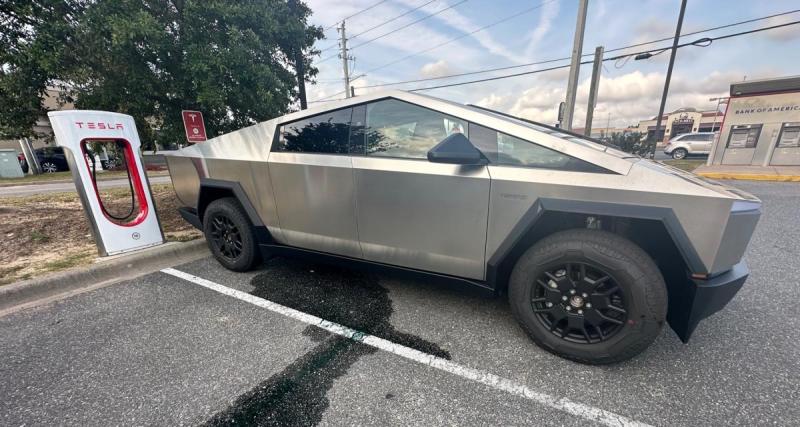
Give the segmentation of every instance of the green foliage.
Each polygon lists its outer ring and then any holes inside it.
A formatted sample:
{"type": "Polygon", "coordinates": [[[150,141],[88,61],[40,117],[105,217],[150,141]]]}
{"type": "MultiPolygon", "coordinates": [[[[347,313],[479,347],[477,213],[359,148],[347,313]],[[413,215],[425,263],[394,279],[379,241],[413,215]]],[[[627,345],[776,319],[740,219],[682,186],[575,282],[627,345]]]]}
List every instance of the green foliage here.
{"type": "Polygon", "coordinates": [[[622,133],[616,132],[611,134],[611,139],[610,143],[617,148],[623,151],[641,156],[648,155],[648,143],[642,140],[642,134],[638,132],[626,132],[622,133]]]}
{"type": "Polygon", "coordinates": [[[318,70],[311,66],[312,44],[322,36],[321,29],[307,24],[310,11],[301,1],[293,12],[285,0],[61,0],[0,0],[0,25],[20,30],[4,32],[1,41],[11,47],[0,54],[3,71],[0,77],[1,133],[21,137],[40,113],[39,97],[48,85],[59,85],[66,89],[66,100],[75,100],[77,108],[118,111],[134,116],[143,142],[170,145],[185,140],[180,111],[186,109],[203,111],[209,136],[224,133],[286,113],[297,96],[296,79],[291,59],[298,50],[304,53],[307,80],[313,78],[318,70]]]}

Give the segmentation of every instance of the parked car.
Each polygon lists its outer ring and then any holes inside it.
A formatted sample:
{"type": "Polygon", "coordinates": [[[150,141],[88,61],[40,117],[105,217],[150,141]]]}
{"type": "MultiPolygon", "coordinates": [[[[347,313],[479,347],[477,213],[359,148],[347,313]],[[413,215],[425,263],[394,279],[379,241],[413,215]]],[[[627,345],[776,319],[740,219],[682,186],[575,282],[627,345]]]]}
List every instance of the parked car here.
{"type": "Polygon", "coordinates": [[[25,157],[23,153],[18,153],[17,158],[18,156],[18,161],[22,170],[23,173],[28,173],[28,169],[29,169],[26,158],[25,157]]]}
{"type": "Polygon", "coordinates": [[[54,173],[60,171],[67,171],[69,168],[63,148],[55,146],[49,146],[34,150],[43,173],[54,173]]]}
{"type": "Polygon", "coordinates": [[[693,132],[679,135],[669,140],[664,149],[665,154],[670,155],[677,160],[685,158],[688,156],[705,155],[710,154],[715,134],[714,132],[693,132]]]}
{"type": "Polygon", "coordinates": [[[629,359],[650,346],[666,321],[686,342],[700,321],[724,307],[740,288],[750,272],[742,257],[760,214],[760,201],[749,194],[661,164],[606,147],[586,137],[485,109],[405,92],[393,91],[366,95],[296,112],[185,148],[166,158],[184,219],[204,231],[212,253],[224,267],[244,272],[272,255],[308,256],[333,262],[405,272],[425,278],[452,281],[507,295],[513,314],[534,341],[548,351],[579,362],[601,364],[629,359]]]}

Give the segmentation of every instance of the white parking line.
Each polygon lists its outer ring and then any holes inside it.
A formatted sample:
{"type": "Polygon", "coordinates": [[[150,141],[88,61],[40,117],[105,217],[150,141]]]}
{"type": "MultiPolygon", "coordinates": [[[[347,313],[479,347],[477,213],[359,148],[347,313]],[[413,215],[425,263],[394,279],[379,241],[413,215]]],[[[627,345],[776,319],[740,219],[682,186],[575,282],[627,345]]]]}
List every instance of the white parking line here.
{"type": "Polygon", "coordinates": [[[471,368],[371,335],[353,329],[273,302],[241,291],[224,286],[200,277],[171,268],[165,268],[162,272],[188,281],[215,291],[317,327],[327,331],[428,366],[486,385],[495,389],[515,395],[563,412],[608,426],[648,426],[648,425],[612,412],[573,401],[565,397],[560,398],[532,390],[528,387],[487,372],[471,368]]]}

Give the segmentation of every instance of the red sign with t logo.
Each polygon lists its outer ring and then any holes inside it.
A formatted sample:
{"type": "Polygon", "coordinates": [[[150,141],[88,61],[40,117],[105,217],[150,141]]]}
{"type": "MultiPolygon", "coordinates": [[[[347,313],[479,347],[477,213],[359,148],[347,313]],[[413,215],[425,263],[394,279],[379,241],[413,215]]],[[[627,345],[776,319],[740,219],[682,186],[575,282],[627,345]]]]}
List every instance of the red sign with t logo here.
{"type": "Polygon", "coordinates": [[[206,141],[207,139],[202,113],[198,111],[182,110],[182,117],[186,133],[187,141],[193,143],[206,141]]]}

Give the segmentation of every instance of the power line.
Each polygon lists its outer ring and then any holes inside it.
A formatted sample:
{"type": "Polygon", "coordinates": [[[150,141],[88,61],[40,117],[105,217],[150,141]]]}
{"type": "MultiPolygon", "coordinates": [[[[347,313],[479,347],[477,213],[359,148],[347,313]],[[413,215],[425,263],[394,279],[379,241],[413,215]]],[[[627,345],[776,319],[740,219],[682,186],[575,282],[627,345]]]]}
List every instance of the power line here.
{"type": "MultiPolygon", "coordinates": [[[[426,81],[488,73],[495,71],[512,70],[510,69],[529,67],[533,65],[539,65],[568,60],[570,56],[560,58],[556,58],[516,65],[511,65],[500,67],[435,77],[391,83],[380,85],[363,86],[365,88],[389,86],[394,86],[409,83],[416,83],[426,81]]],[[[789,11],[760,17],[704,29],[683,34],[681,34],[681,37],[693,35],[751,23],[761,21],[768,19],[800,12],[800,8],[789,11]]],[[[353,78],[353,81],[365,76],[369,73],[373,72],[437,48],[433,47],[399,59],[369,70],[353,78]]],[[[619,51],[661,42],[665,41],[672,40],[672,36],[659,39],[606,50],[606,53],[619,51]]],[[[585,54],[584,57],[592,56],[594,54],[585,54]]]]}
{"type": "Polygon", "coordinates": [[[470,32],[446,41],[437,45],[425,49],[369,70],[354,78],[353,81],[358,79],[370,73],[387,67],[438,48],[476,33],[500,24],[522,15],[529,13],[545,5],[545,4],[558,0],[547,0],[538,5],[521,11],[479,28],[470,32]]]}
{"type": "Polygon", "coordinates": [[[337,26],[341,21],[349,19],[372,9],[390,0],[381,0],[371,5],[352,14],[338,20],[333,24],[323,29],[323,31],[327,31],[337,26]]]}
{"type": "MultiPolygon", "coordinates": [[[[565,56],[564,58],[552,59],[526,64],[469,72],[444,76],[365,86],[361,88],[387,87],[404,84],[470,75],[554,62],[571,59],[565,56]]],[[[409,91],[422,91],[490,81],[556,70],[569,67],[570,64],[498,76],[488,78],[421,88],[412,89],[409,91]]],[[[720,40],[774,29],[788,26],[800,24],[800,20],[781,24],[710,38],[702,38],[691,42],[680,44],[676,47],[680,48],[692,45],[704,47],[716,40],[720,40]]],[[[788,12],[747,20],[683,34],[682,36],[691,35],[758,21],[784,15],[800,12],[800,10],[794,10],[788,12]]],[[[656,55],[672,47],[662,47],[605,58],[603,61],[617,61],[624,58],[647,54],[656,55]]],[[[624,50],[666,40],[661,39],[647,42],[634,44],[609,50],[607,52],[624,50]]],[[[308,103],[313,103],[334,101],[339,99],[329,99],[346,92],[342,91],[308,103]]],[[[581,65],[592,63],[592,61],[582,61],[581,65]]],[[[352,80],[365,76],[367,74],[362,74],[352,80]]]]}
{"type": "Polygon", "coordinates": [[[398,19],[416,11],[438,0],[429,0],[421,5],[407,11],[383,22],[351,36],[351,38],[355,38],[380,27],[392,22],[398,19]]]}
{"type": "MultiPolygon", "coordinates": [[[[677,45],[677,49],[689,46],[707,47],[714,41],[775,29],[792,25],[800,24],[800,20],[787,23],[770,26],[737,33],[734,33],[716,37],[708,37],[699,39],[692,42],[677,45]]],[[[469,81],[441,85],[421,88],[411,89],[410,92],[422,91],[450,87],[497,80],[559,69],[569,67],[569,64],[565,65],[524,72],[469,81]]],[[[672,47],[665,47],[626,54],[604,59],[602,61],[616,61],[624,57],[633,56],[637,59],[646,59],[670,49],[672,47]]],[[[581,61],[580,65],[592,63],[594,61],[581,61]]]]}
{"type": "MultiPolygon", "coordinates": [[[[448,75],[410,80],[381,84],[363,86],[362,88],[387,87],[413,83],[474,75],[525,67],[569,60],[569,56],[556,58],[523,64],[506,66],[453,74],[448,75]]],[[[790,11],[723,25],[704,29],[682,34],[682,36],[688,36],[759,21],[800,12],[800,9],[790,11]]],[[[672,37],[665,38],[619,47],[607,50],[605,52],[615,52],[665,41],[671,40],[672,37]]],[[[368,74],[365,72],[352,79],[355,80],[368,74]]],[[[589,54],[583,55],[583,57],[592,56],[589,54]]]]}
{"type": "MultiPolygon", "coordinates": [[[[350,39],[354,39],[364,34],[380,27],[388,24],[396,20],[422,8],[438,0],[429,0],[421,5],[413,8],[401,14],[380,23],[350,37],[350,39]]],[[[338,44],[334,44],[320,50],[320,53],[327,51],[334,48],[338,47],[338,44]]]]}
{"type": "Polygon", "coordinates": [[[352,48],[354,49],[360,47],[387,36],[393,34],[418,23],[440,14],[446,11],[454,8],[464,3],[469,0],[462,0],[458,2],[440,10],[431,14],[429,14],[396,29],[366,41],[357,45],[352,48]]]}
{"type": "MultiPolygon", "coordinates": [[[[351,50],[360,47],[377,40],[389,35],[397,32],[421,22],[464,3],[469,0],[462,0],[458,2],[436,12],[426,15],[410,23],[400,27],[396,29],[386,33],[350,48],[351,50]]],[[[337,57],[337,55],[332,55],[315,62],[318,64],[337,57]]]]}

